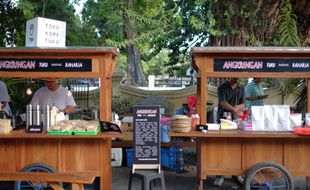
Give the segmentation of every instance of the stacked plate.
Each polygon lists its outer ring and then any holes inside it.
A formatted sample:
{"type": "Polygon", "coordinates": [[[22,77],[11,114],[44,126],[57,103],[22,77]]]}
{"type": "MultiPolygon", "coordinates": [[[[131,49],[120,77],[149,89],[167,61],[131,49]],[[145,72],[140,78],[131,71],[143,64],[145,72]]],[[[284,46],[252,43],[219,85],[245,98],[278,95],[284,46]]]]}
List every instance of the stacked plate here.
{"type": "Polygon", "coordinates": [[[170,118],[170,127],[173,132],[189,132],[191,129],[191,118],[185,115],[176,115],[170,118]]]}

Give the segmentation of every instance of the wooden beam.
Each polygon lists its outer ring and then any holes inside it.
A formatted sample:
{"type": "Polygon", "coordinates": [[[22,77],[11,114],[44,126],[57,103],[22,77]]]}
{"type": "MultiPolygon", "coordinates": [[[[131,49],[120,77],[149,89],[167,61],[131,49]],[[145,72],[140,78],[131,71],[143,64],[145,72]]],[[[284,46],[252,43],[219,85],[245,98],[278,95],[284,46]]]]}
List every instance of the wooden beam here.
{"type": "Polygon", "coordinates": [[[94,180],[96,175],[94,173],[90,172],[74,172],[54,173],[34,172],[0,172],[0,181],[20,181],[18,180],[25,181],[36,181],[55,182],[59,182],[78,183],[89,184],[93,183],[94,180]]]}

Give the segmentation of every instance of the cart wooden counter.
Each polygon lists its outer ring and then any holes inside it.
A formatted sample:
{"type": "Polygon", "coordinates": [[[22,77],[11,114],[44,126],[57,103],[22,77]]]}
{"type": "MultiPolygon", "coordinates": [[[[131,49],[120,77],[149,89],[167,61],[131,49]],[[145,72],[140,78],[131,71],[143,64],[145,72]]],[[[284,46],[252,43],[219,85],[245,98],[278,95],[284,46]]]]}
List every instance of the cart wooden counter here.
{"type": "Polygon", "coordinates": [[[252,166],[260,162],[270,161],[278,163],[282,165],[294,176],[310,176],[310,163],[309,159],[310,151],[310,137],[304,136],[299,136],[291,132],[257,132],[236,130],[209,131],[205,133],[195,131],[187,133],[170,133],[170,136],[175,137],[196,137],[198,145],[198,159],[197,168],[198,186],[200,190],[203,190],[203,181],[210,175],[244,175],[247,170],[252,166]]]}
{"type": "MultiPolygon", "coordinates": [[[[18,171],[25,166],[34,162],[41,162],[54,167],[59,171],[63,172],[70,171],[95,171],[100,178],[100,186],[101,190],[111,190],[112,186],[111,167],[111,137],[119,137],[119,134],[112,133],[102,134],[95,136],[50,136],[46,134],[28,134],[23,131],[13,131],[10,135],[0,135],[0,169],[2,172],[9,171],[18,171]]],[[[55,77],[60,78],[100,78],[100,121],[111,121],[112,93],[112,75],[117,63],[117,52],[116,48],[104,47],[76,47],[54,48],[20,48],[0,48],[0,78],[33,78],[31,79],[55,77]]]]}
{"type": "Polygon", "coordinates": [[[95,136],[53,136],[46,134],[31,134],[27,133],[23,130],[16,131],[12,131],[9,135],[0,135],[0,167],[2,172],[12,172],[19,171],[27,165],[34,163],[43,163],[53,167],[59,172],[90,172],[95,173],[97,177],[100,177],[103,185],[102,189],[108,189],[107,185],[111,183],[111,156],[109,152],[111,152],[111,137],[120,137],[120,134],[110,133],[100,133],[95,136]]]}

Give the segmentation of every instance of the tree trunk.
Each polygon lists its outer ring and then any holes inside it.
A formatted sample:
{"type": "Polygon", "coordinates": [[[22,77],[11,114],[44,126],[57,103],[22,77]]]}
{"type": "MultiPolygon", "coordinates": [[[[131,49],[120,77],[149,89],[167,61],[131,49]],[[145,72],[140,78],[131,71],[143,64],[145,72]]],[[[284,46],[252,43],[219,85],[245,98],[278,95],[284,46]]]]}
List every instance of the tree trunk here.
{"type": "MultiPolygon", "coordinates": [[[[138,85],[145,84],[146,81],[143,73],[140,56],[139,50],[136,44],[132,43],[130,43],[126,46],[127,66],[127,70],[126,81],[129,82],[134,85],[138,85]]],[[[125,39],[129,41],[129,42],[133,40],[136,36],[136,31],[134,30],[135,26],[135,21],[133,20],[125,13],[124,16],[124,25],[125,39]]],[[[126,0],[126,6],[127,10],[133,10],[133,0],[126,0]]]]}

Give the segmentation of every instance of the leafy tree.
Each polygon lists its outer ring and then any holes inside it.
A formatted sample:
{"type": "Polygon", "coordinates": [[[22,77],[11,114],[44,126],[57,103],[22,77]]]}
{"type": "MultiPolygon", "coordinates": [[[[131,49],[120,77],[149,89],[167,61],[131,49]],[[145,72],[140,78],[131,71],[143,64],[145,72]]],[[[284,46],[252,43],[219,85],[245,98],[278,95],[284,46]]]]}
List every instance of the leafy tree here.
{"type": "Polygon", "coordinates": [[[88,0],[86,3],[82,12],[83,23],[86,25],[91,26],[98,34],[100,45],[106,45],[120,48],[120,52],[126,54],[127,60],[127,65],[126,69],[127,73],[127,81],[130,81],[134,84],[139,84],[144,83],[145,79],[141,62],[141,59],[148,60],[148,56],[149,48],[144,47],[150,47],[151,38],[152,39],[164,32],[161,26],[163,13],[160,11],[163,4],[163,0],[155,0],[151,1],[143,0],[122,0],[118,1],[104,0],[100,0],[96,1],[92,0],[88,0]],[[146,48],[147,52],[143,52],[146,48]]]}
{"type": "Polygon", "coordinates": [[[22,28],[24,27],[25,19],[21,10],[16,7],[14,3],[10,0],[5,0],[0,2],[0,15],[1,13],[0,22],[0,40],[1,38],[0,46],[4,47],[9,46],[14,46],[19,37],[17,33],[22,28]]]}
{"type": "MultiPolygon", "coordinates": [[[[37,17],[42,17],[47,18],[54,19],[66,22],[67,29],[66,30],[66,46],[91,45],[95,45],[95,43],[91,43],[92,39],[87,27],[82,27],[79,16],[75,14],[75,9],[73,4],[78,2],[73,1],[71,4],[69,0],[39,0],[41,1],[35,0],[19,0],[18,7],[23,10],[23,12],[27,20],[37,17]]],[[[24,41],[18,42],[20,45],[24,45],[24,41]]],[[[21,33],[25,33],[24,29],[21,33]]]]}
{"type": "Polygon", "coordinates": [[[296,19],[297,19],[296,15],[294,14],[293,13],[292,7],[289,1],[290,0],[281,0],[280,5],[281,12],[280,17],[279,32],[281,37],[280,40],[280,44],[284,46],[300,46],[300,40],[298,35],[296,19]]]}

